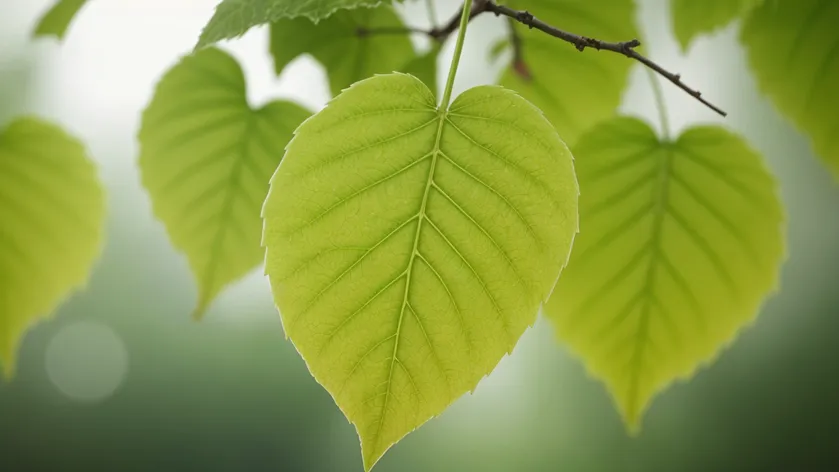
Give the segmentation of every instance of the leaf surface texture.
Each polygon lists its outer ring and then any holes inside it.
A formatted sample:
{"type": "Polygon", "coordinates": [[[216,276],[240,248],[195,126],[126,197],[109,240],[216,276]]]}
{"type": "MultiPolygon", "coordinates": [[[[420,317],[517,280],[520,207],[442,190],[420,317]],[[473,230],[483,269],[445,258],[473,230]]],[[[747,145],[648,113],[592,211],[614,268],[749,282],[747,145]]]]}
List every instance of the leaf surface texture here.
{"type": "Polygon", "coordinates": [[[446,112],[438,111],[433,93],[415,76],[392,74],[361,81],[337,97],[328,107],[299,128],[273,180],[264,211],[264,243],[267,247],[266,268],[286,332],[316,378],[332,395],[361,437],[365,467],[369,470],[391,445],[444,409],[488,374],[534,321],[566,261],[577,226],[577,187],[570,153],[542,113],[515,93],[498,87],[478,87],[463,93],[446,112]]]}
{"type": "Polygon", "coordinates": [[[758,156],[742,139],[721,128],[705,126],[689,129],[672,143],[660,140],[646,124],[633,118],[618,118],[600,125],[582,138],[574,151],[581,190],[580,211],[580,233],[569,264],[544,311],[556,325],[559,337],[584,360],[591,373],[605,382],[630,430],[638,430],[642,414],[655,394],[678,378],[689,378],[700,364],[710,362],[719,350],[732,341],[740,328],[754,320],[765,297],[777,287],[780,267],[785,254],[784,217],[775,182],[758,156]]]}
{"type": "Polygon", "coordinates": [[[283,19],[290,19],[303,17],[315,22],[326,18],[341,9],[354,9],[363,7],[372,8],[388,2],[380,0],[222,0],[216,8],[214,15],[204,29],[199,40],[197,48],[201,48],[226,39],[230,39],[241,36],[253,27],[274,22],[283,19]]]}
{"type": "Polygon", "coordinates": [[[199,287],[199,300],[194,315],[200,317],[217,294],[228,284],[250,272],[262,261],[260,208],[267,194],[270,178],[282,158],[285,145],[295,129],[310,113],[293,103],[276,101],[254,110],[247,103],[245,80],[239,64],[226,53],[211,48],[187,57],[168,72],[160,82],[152,101],[144,113],[140,135],[141,153],[139,163],[143,183],[150,195],[155,215],[164,223],[174,246],[186,254],[199,287]]]}

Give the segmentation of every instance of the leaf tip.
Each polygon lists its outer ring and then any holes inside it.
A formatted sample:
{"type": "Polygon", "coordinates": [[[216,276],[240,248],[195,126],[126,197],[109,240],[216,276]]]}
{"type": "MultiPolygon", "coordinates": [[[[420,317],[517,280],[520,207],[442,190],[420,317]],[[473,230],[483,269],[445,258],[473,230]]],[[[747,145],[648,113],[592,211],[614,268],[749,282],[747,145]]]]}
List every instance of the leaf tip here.
{"type": "Polygon", "coordinates": [[[209,305],[210,301],[206,296],[202,296],[199,300],[197,305],[192,312],[191,317],[193,321],[197,322],[201,322],[204,318],[209,305]]]}
{"type": "Polygon", "coordinates": [[[363,466],[365,472],[370,472],[378,462],[385,453],[374,448],[367,449],[365,441],[362,437],[362,446],[363,466]]]}

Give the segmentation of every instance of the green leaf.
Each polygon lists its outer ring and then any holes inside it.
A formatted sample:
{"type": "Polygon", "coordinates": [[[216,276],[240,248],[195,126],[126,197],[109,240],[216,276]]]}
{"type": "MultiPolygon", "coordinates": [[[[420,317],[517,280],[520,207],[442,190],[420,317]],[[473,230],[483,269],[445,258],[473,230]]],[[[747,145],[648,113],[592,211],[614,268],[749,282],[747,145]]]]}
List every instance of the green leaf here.
{"type": "Polygon", "coordinates": [[[505,37],[500,39],[493,44],[490,48],[488,54],[488,60],[493,63],[498,60],[502,55],[508,51],[513,47],[511,42],[509,38],[505,37]]]}
{"type": "Polygon", "coordinates": [[[831,0],[803,0],[795,2],[767,1],[753,12],[744,23],[741,39],[746,48],[751,67],[760,88],[791,121],[811,138],[815,152],[823,158],[835,177],[839,180],[839,86],[839,28],[839,2],[831,0]]]}
{"type": "Polygon", "coordinates": [[[36,37],[44,37],[53,36],[60,40],[63,39],[73,19],[87,2],[87,0],[58,0],[55,4],[40,20],[33,34],[36,37]]]}
{"type": "MultiPolygon", "coordinates": [[[[571,45],[537,30],[529,30],[525,25],[516,24],[516,29],[522,40],[522,55],[528,74],[522,74],[522,67],[510,67],[501,77],[501,85],[517,91],[543,111],[567,143],[573,144],[583,132],[598,122],[611,117],[620,104],[633,62],[613,54],[587,50],[581,53],[571,45]]],[[[515,8],[529,11],[545,22],[582,35],[612,41],[630,40],[639,37],[635,25],[635,9],[633,0],[606,0],[596,1],[568,0],[516,0],[507,2],[515,8]]]]}
{"type": "Polygon", "coordinates": [[[356,427],[361,439],[365,466],[368,471],[391,445],[444,409],[488,374],[534,321],[540,306],[549,294],[566,259],[577,228],[577,187],[570,153],[541,112],[516,94],[499,87],[480,86],[463,93],[447,111],[438,111],[434,95],[416,77],[392,73],[359,82],[332,101],[327,108],[299,127],[275,176],[263,212],[267,272],[286,331],[316,379],[331,393],[339,407],[356,427]]]}
{"type": "Polygon", "coordinates": [[[198,49],[211,45],[216,42],[241,36],[253,27],[278,21],[282,19],[307,18],[313,22],[317,22],[328,17],[340,9],[372,8],[391,1],[375,0],[223,0],[217,7],[214,15],[204,29],[196,47],[198,49]]]}
{"type": "Polygon", "coordinates": [[[686,51],[694,39],[703,34],[709,33],[726,26],[754,6],[760,0],[671,0],[671,7],[673,19],[673,27],[675,35],[684,51],[686,51]]]}
{"type": "Polygon", "coordinates": [[[273,102],[254,110],[247,103],[245,79],[238,63],[226,53],[211,48],[187,57],[167,73],[158,86],[152,101],[144,113],[139,137],[141,148],[139,162],[143,183],[151,197],[155,215],[164,223],[174,246],[186,254],[199,287],[199,301],[193,316],[200,318],[214,298],[228,284],[242,277],[259,265],[263,257],[260,241],[261,224],[260,209],[268,190],[269,179],[282,158],[284,147],[290,139],[293,131],[310,113],[290,102],[273,102]]]}
{"type": "Polygon", "coordinates": [[[407,35],[359,35],[359,29],[401,27],[402,23],[391,7],[385,8],[341,11],[316,25],[306,18],[278,21],[271,26],[271,52],[274,58],[275,68],[278,74],[293,60],[300,55],[308,53],[324,65],[329,79],[331,91],[335,95],[356,82],[376,74],[394,72],[416,56],[407,35]]]}
{"type": "Polygon", "coordinates": [[[87,158],[83,145],[56,126],[34,119],[18,119],[0,132],[0,251],[0,363],[6,376],[10,377],[14,371],[17,348],[24,333],[38,321],[48,317],[71,293],[85,286],[94,263],[101,251],[106,213],[104,191],[98,179],[94,164],[87,158]]]}
{"type": "Polygon", "coordinates": [[[556,324],[559,336],[583,359],[592,374],[606,383],[631,432],[638,431],[643,413],[654,396],[677,378],[688,379],[700,365],[709,363],[736,335],[739,329],[754,320],[764,299],[778,286],[779,267],[785,255],[784,217],[775,182],[762,163],[761,158],[740,138],[719,127],[698,127],[688,130],[674,142],[661,141],[645,123],[633,118],[618,118],[600,125],[584,136],[573,151],[581,189],[580,214],[581,231],[568,266],[544,311],[556,324]]]}

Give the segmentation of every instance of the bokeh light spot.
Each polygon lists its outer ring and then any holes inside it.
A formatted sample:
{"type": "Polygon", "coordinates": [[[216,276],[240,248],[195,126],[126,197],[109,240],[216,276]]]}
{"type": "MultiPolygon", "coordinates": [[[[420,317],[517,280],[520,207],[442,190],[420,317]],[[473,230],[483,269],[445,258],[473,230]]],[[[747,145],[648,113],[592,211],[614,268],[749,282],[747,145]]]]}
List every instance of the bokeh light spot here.
{"type": "Polygon", "coordinates": [[[100,402],[112,396],[123,382],[128,371],[128,352],[122,339],[110,328],[99,323],[89,322],[80,322],[65,327],[54,336],[48,346],[46,354],[46,369],[49,378],[59,391],[71,399],[82,402],[100,402]]]}

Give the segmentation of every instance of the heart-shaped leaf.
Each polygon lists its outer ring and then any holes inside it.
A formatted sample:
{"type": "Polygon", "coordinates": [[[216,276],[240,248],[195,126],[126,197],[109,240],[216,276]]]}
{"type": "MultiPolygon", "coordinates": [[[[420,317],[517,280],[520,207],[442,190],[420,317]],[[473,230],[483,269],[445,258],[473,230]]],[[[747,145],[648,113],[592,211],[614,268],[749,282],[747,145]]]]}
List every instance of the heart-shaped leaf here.
{"type": "Polygon", "coordinates": [[[210,48],[187,57],[166,74],[159,84],[153,99],[144,113],[140,135],[141,154],[139,160],[143,183],[152,199],[154,213],[165,225],[174,246],[185,253],[199,286],[199,300],[193,316],[200,318],[215,296],[228,284],[240,278],[258,266],[264,257],[260,242],[261,224],[260,209],[268,190],[270,177],[282,158],[283,150],[293,131],[310,113],[290,102],[273,102],[254,110],[247,103],[245,80],[239,64],[226,53],[210,48]]]}
{"type": "Polygon", "coordinates": [[[86,284],[93,265],[100,254],[104,231],[105,209],[104,191],[98,179],[94,165],[88,158],[81,144],[56,126],[34,119],[19,119],[0,132],[0,248],[0,359],[5,375],[10,376],[14,372],[17,347],[24,332],[36,322],[49,316],[68,295],[86,284]]]}
{"type": "Polygon", "coordinates": [[[478,87],[465,92],[447,109],[437,109],[434,96],[420,80],[405,74],[390,74],[358,82],[298,129],[276,174],[263,211],[265,223],[266,267],[286,331],[315,377],[330,393],[360,434],[365,465],[368,471],[391,445],[441,411],[486,376],[534,321],[566,261],[577,226],[577,187],[570,153],[548,121],[537,109],[513,92],[497,87],[478,87]]]}
{"type": "Polygon", "coordinates": [[[643,413],[654,395],[678,378],[689,378],[700,364],[710,362],[720,349],[732,341],[739,329],[754,320],[764,299],[778,284],[780,265],[785,254],[784,219],[774,179],[766,170],[759,156],[738,137],[719,127],[693,127],[673,142],[661,141],[645,123],[633,118],[619,118],[596,127],[575,146],[576,166],[581,189],[580,214],[581,231],[570,262],[545,310],[558,329],[559,337],[582,357],[590,371],[605,382],[631,431],[638,429],[643,413]]]}

